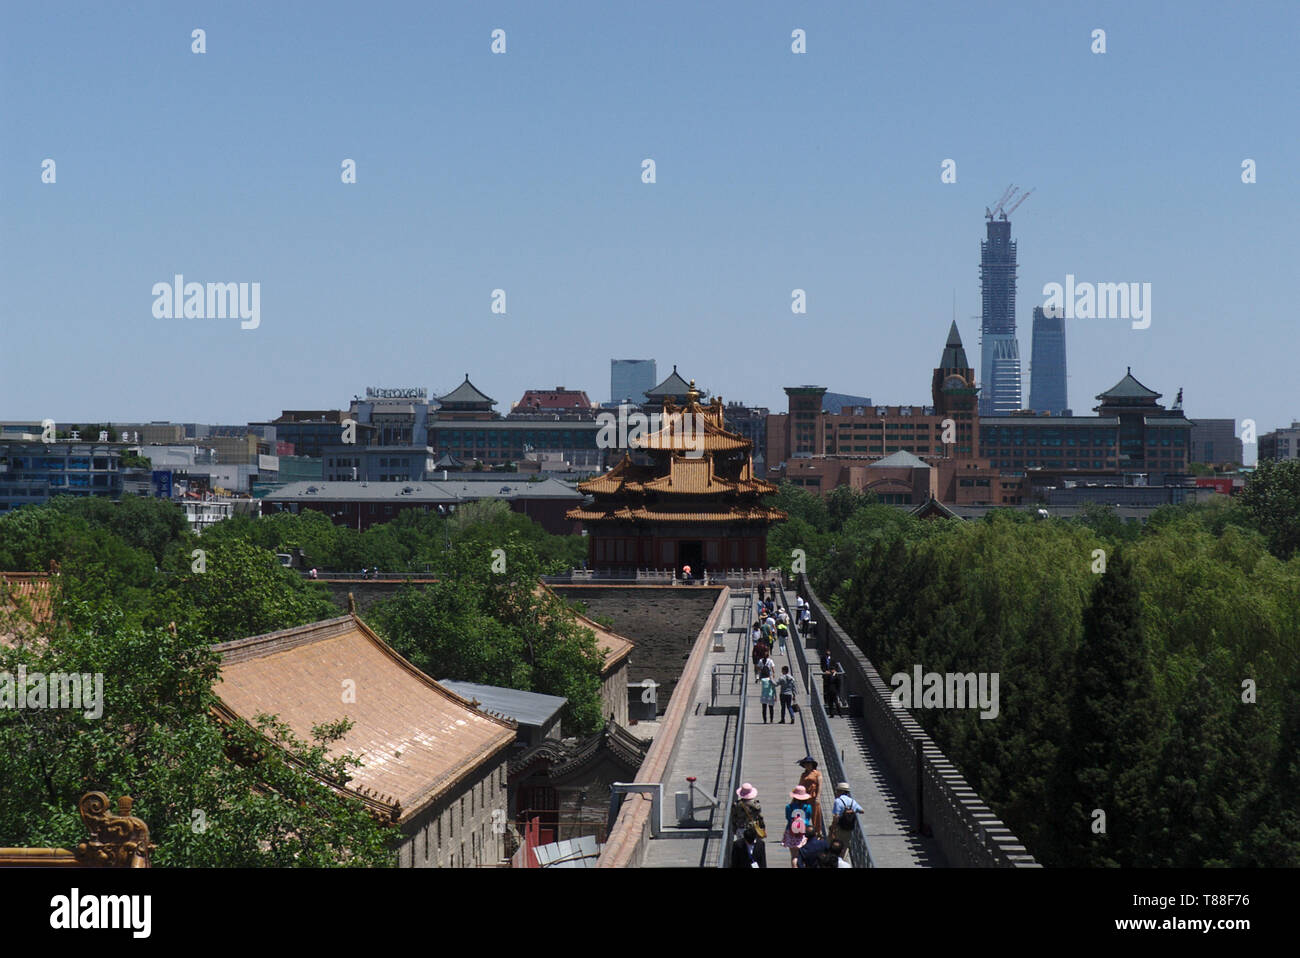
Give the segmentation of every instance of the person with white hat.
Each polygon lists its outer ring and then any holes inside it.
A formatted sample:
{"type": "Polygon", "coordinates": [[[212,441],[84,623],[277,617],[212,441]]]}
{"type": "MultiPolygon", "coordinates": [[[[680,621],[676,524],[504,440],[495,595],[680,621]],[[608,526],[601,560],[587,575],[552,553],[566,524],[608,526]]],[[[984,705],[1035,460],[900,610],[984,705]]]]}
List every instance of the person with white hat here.
{"type": "Polygon", "coordinates": [[[836,839],[842,844],[842,857],[847,857],[851,840],[858,815],[864,812],[863,808],[852,796],[848,782],[840,782],[835,787],[836,798],[832,808],[832,821],[836,839]]]}

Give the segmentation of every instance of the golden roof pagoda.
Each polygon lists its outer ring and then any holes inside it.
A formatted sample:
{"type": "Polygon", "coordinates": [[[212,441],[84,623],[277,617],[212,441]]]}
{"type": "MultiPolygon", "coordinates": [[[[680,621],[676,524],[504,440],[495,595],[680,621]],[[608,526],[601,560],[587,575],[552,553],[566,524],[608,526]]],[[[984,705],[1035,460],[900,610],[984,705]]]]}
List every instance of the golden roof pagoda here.
{"type": "Polygon", "coordinates": [[[667,399],[661,413],[652,417],[650,432],[628,436],[626,453],[609,472],[578,485],[594,501],[569,511],[566,517],[584,522],[589,538],[589,557],[591,568],[628,567],[645,568],[765,567],[767,527],[786,518],[785,512],[765,506],[760,499],[778,491],[775,485],[754,476],[751,441],[727,429],[721,396],[703,405],[693,380],[682,407],[667,399]],[[649,462],[634,462],[633,453],[638,453],[649,462]]]}

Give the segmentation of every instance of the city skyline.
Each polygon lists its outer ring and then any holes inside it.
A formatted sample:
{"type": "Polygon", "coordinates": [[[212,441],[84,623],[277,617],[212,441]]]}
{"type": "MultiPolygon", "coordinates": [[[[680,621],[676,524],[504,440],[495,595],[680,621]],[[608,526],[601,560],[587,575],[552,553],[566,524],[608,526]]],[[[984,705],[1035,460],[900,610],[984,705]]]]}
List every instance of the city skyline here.
{"type": "Polygon", "coordinates": [[[522,5],[432,15],[412,6],[369,11],[342,31],[331,16],[266,19],[249,3],[197,14],[147,3],[138,14],[83,7],[6,13],[0,118],[13,146],[0,160],[8,346],[0,363],[0,415],[12,419],[259,421],[284,408],[335,407],[367,382],[454,386],[466,369],[494,397],[559,383],[599,396],[610,357],[643,355],[707,378],[715,395],[777,408],[783,383],[818,382],[887,402],[906,402],[954,303],[960,316],[978,312],[978,272],[971,252],[981,212],[1009,181],[1038,188],[1015,221],[1021,271],[1016,313],[1027,316],[1049,282],[1151,283],[1156,301],[1148,330],[1118,319],[1068,319],[1074,400],[1107,387],[1128,364],[1169,395],[1184,387],[1188,416],[1253,419],[1262,431],[1297,420],[1285,354],[1292,223],[1300,211],[1288,161],[1300,148],[1284,90],[1292,8],[1266,5],[1247,16],[1189,7],[1173,27],[1160,12],[1107,4],[1042,9],[1014,3],[996,15],[941,3],[932,10],[762,7],[742,19],[668,3],[661,23],[598,7],[539,12],[522,5]],[[260,283],[260,321],[155,318],[153,288],[178,274],[199,283],[260,283]],[[1007,90],[1013,124],[989,125],[980,81],[1005,78],[1008,62],[1036,81],[1007,90]],[[28,85],[42,50],[63,49],[69,67],[28,85]],[[1079,116],[1111,118],[1063,146],[1049,130],[1073,129],[1079,116]],[[506,29],[508,51],[494,56],[489,33],[506,29]],[[206,53],[191,53],[190,32],[206,29],[206,53]],[[873,354],[916,357],[915,366],[872,361],[873,354]],[[791,52],[793,29],[807,31],[807,53],[791,52]],[[807,314],[791,313],[792,290],[806,292],[807,314]],[[1245,159],[1258,163],[1258,183],[1241,182],[1245,159]],[[57,161],[57,182],[41,183],[44,159],[57,161]],[[357,183],[341,183],[340,163],[355,161],[357,183]],[[1107,30],[1107,52],[1091,52],[1096,27],[1107,30]],[[641,182],[645,158],[656,160],[656,183],[641,182]],[[495,289],[507,295],[505,315],[491,312],[495,289]],[[1159,148],[1133,149],[1133,129],[1159,148]]]}

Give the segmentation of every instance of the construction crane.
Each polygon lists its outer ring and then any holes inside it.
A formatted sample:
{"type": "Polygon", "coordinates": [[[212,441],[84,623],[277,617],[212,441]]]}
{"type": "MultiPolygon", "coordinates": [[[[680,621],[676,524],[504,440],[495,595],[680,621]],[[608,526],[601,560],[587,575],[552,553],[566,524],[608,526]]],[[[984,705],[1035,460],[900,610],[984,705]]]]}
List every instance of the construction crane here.
{"type": "Polygon", "coordinates": [[[1005,202],[1007,202],[1017,189],[1014,185],[1009,185],[992,208],[986,207],[986,218],[992,220],[998,212],[1005,202]]]}
{"type": "Polygon", "coordinates": [[[1010,214],[1016,210],[1034,191],[1037,188],[1032,188],[1027,192],[1023,193],[1010,208],[1004,211],[1001,216],[1003,220],[1007,220],[1010,214]]]}

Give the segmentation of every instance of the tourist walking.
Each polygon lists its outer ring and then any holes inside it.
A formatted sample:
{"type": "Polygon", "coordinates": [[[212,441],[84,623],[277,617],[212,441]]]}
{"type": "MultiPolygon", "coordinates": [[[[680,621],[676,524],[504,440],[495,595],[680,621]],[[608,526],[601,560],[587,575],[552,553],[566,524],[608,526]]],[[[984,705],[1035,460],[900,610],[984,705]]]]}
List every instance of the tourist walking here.
{"type": "Polygon", "coordinates": [[[805,605],[800,612],[800,630],[802,635],[806,637],[810,627],[810,610],[809,606],[805,605]]]}
{"type": "Polygon", "coordinates": [[[794,710],[795,680],[791,674],[788,666],[782,666],[782,673],[778,681],[778,690],[780,701],[780,720],[778,724],[784,724],[787,711],[790,715],[790,722],[794,724],[794,710]]]}
{"type": "Polygon", "coordinates": [[[760,682],[764,679],[774,679],[776,665],[765,648],[765,653],[758,663],[757,668],[757,678],[760,682]]]}
{"type": "Polygon", "coordinates": [[[829,717],[836,717],[840,710],[840,690],[844,671],[842,665],[832,655],[828,649],[822,658],[823,696],[829,717]]]}
{"type": "Polygon", "coordinates": [[[815,868],[822,867],[823,858],[830,848],[829,843],[819,836],[813,836],[799,849],[797,857],[797,868],[815,868]]]}
{"type": "Polygon", "coordinates": [[[745,828],[741,835],[732,845],[731,868],[766,868],[765,844],[759,838],[756,829],[752,826],[745,828]]]}
{"type": "Polygon", "coordinates": [[[824,834],[821,805],[819,799],[822,787],[822,778],[817,761],[810,754],[797,762],[804,769],[799,781],[799,786],[805,788],[811,797],[812,805],[812,815],[810,821],[810,826],[814,835],[819,836],[824,834]]]}
{"type": "Polygon", "coordinates": [[[787,655],[787,642],[789,634],[788,626],[784,620],[777,623],[776,632],[776,637],[780,654],[787,655]]]}
{"type": "Polygon", "coordinates": [[[761,678],[761,700],[763,720],[764,725],[770,723],[775,719],[776,687],[776,679],[772,676],[761,678]]]}
{"type": "Polygon", "coordinates": [[[744,783],[736,792],[736,798],[732,807],[732,822],[734,837],[739,838],[745,829],[751,827],[755,829],[759,838],[766,839],[766,830],[757,790],[751,783],[744,783]]]}
{"type": "Polygon", "coordinates": [[[761,678],[761,668],[763,663],[769,661],[770,649],[765,639],[761,638],[754,646],[752,654],[752,659],[755,671],[755,682],[761,678]]]}
{"type": "Polygon", "coordinates": [[[791,867],[797,867],[799,850],[808,842],[807,832],[813,809],[808,792],[801,784],[791,791],[791,801],[785,808],[787,825],[781,844],[791,852],[791,867]]]}
{"type": "Polygon", "coordinates": [[[835,786],[836,798],[832,807],[832,819],[834,830],[834,836],[843,846],[843,855],[847,855],[858,814],[865,813],[863,808],[852,796],[848,782],[840,782],[835,786]]]}

